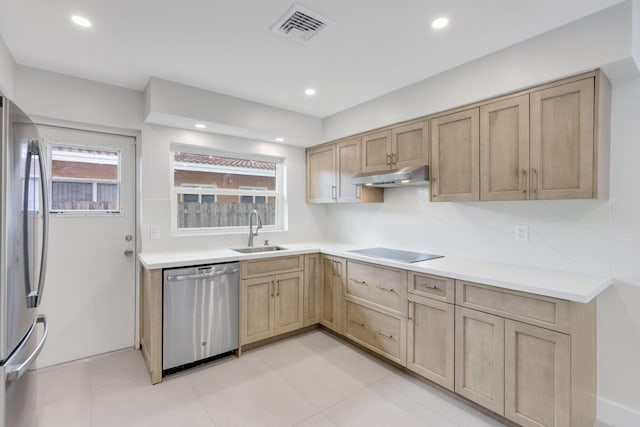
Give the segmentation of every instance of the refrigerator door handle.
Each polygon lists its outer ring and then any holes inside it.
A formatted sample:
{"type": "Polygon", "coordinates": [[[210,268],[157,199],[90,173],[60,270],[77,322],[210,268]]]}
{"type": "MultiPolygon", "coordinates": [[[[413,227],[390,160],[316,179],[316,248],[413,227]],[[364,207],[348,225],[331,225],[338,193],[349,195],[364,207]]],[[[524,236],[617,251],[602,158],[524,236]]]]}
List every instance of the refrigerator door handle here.
{"type": "Polygon", "coordinates": [[[43,333],[39,343],[31,355],[23,362],[16,365],[12,363],[12,359],[16,357],[20,354],[29,341],[31,334],[33,334],[35,330],[35,325],[31,330],[30,334],[25,338],[17,349],[12,357],[7,360],[6,365],[6,375],[7,381],[11,381],[19,379],[27,370],[40,353],[44,345],[48,332],[48,324],[45,315],[41,314],[36,318],[36,324],[41,322],[44,326],[43,333]]]}
{"type": "Polygon", "coordinates": [[[42,209],[42,241],[40,265],[36,302],[34,307],[39,306],[42,299],[46,272],[48,253],[49,214],[49,210],[48,205],[49,201],[48,194],[48,178],[45,160],[41,154],[45,152],[41,144],[41,141],[36,141],[36,145],[38,148],[38,153],[42,202],[41,211],[42,209]]]}
{"type": "Polygon", "coordinates": [[[42,212],[42,243],[40,265],[37,290],[35,292],[31,290],[28,245],[25,244],[25,269],[27,292],[27,306],[30,308],[38,307],[40,303],[44,286],[47,259],[48,255],[48,236],[49,222],[48,195],[48,184],[47,173],[44,160],[42,156],[43,150],[38,140],[32,140],[29,145],[26,162],[25,182],[25,186],[23,208],[23,235],[25,243],[29,241],[28,230],[28,226],[29,178],[32,158],[38,155],[42,201],[42,205],[40,208],[42,212]]]}

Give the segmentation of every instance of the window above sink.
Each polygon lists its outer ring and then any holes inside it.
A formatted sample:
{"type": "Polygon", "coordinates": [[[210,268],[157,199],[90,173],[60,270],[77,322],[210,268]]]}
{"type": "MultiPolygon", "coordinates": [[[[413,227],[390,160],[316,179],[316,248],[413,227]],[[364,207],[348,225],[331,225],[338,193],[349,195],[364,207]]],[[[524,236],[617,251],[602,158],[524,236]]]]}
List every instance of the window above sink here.
{"type": "Polygon", "coordinates": [[[284,159],[280,158],[238,153],[226,153],[211,151],[198,147],[176,146],[172,147],[171,155],[172,171],[171,183],[172,195],[172,229],[177,234],[239,233],[245,231],[249,224],[249,214],[256,209],[261,216],[264,230],[283,230],[286,206],[284,198],[283,165],[284,159]]]}

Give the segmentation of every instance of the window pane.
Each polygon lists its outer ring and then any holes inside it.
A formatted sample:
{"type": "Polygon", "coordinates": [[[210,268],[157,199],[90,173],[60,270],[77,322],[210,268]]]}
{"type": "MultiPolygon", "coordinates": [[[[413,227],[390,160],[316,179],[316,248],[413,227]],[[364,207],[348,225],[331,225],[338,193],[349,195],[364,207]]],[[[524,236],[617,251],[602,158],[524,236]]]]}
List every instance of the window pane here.
{"type": "Polygon", "coordinates": [[[178,228],[232,227],[234,226],[243,227],[247,227],[249,223],[249,215],[253,209],[257,210],[262,220],[263,225],[274,225],[276,222],[276,205],[264,203],[260,204],[248,203],[239,203],[236,195],[234,202],[221,203],[220,200],[223,196],[218,196],[218,202],[214,203],[180,202],[177,203],[177,224],[178,228]]]}
{"type": "Polygon", "coordinates": [[[89,209],[89,205],[93,200],[93,186],[91,183],[73,182],[68,182],[52,181],[52,209],[59,210],[89,209]],[[83,208],[79,206],[84,206],[83,208]]]}
{"type": "Polygon", "coordinates": [[[118,184],[97,183],[97,202],[118,202],[118,184]]]}
{"type": "Polygon", "coordinates": [[[205,192],[209,190],[213,192],[217,189],[231,190],[276,191],[277,164],[273,162],[256,161],[245,159],[180,152],[175,152],[174,157],[174,184],[182,198],[178,197],[177,207],[177,228],[190,228],[248,226],[250,211],[257,209],[264,225],[276,225],[276,197],[233,194],[200,194],[200,204],[197,198],[183,192],[187,188],[199,188],[205,192]]]}
{"type": "Polygon", "coordinates": [[[52,177],[73,178],[88,180],[118,180],[118,169],[119,157],[118,152],[106,150],[82,147],[58,146],[52,146],[52,177]]]}
{"type": "Polygon", "coordinates": [[[52,177],[51,186],[51,211],[104,211],[113,212],[119,210],[119,180],[120,154],[114,150],[107,150],[97,147],[77,147],[52,145],[51,150],[51,173],[52,177]]]}

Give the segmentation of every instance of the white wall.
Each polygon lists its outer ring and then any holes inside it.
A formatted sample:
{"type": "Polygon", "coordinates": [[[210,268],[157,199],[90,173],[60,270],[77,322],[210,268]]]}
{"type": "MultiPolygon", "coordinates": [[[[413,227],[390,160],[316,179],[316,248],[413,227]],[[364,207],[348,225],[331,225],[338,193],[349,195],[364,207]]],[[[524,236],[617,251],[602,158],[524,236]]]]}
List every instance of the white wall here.
{"type": "Polygon", "coordinates": [[[14,91],[14,75],[15,63],[12,55],[2,37],[0,37],[0,94],[3,94],[13,99],[14,91]]]}
{"type": "Polygon", "coordinates": [[[640,411],[640,325],[640,200],[638,188],[640,181],[640,170],[637,165],[640,152],[638,115],[640,111],[640,77],[614,87],[612,110],[612,157],[610,202],[611,214],[611,275],[616,283],[598,298],[598,375],[599,393],[603,400],[598,409],[602,419],[613,425],[640,425],[640,414],[635,414],[635,424],[631,424],[620,417],[615,404],[640,411]],[[610,414],[611,418],[606,420],[604,414],[610,414]]]}
{"type": "Polygon", "coordinates": [[[139,131],[144,123],[144,97],[142,92],[28,67],[18,65],[16,69],[15,88],[16,101],[24,111],[37,119],[52,119],[65,122],[127,130],[139,131]]]}
{"type": "Polygon", "coordinates": [[[631,51],[631,2],[625,2],[603,11],[466,64],[362,104],[324,119],[324,139],[327,141],[390,124],[452,108],[544,82],[594,69],[604,65],[628,59],[631,51]]]}
{"type": "Polygon", "coordinates": [[[193,236],[172,236],[171,232],[170,159],[170,144],[177,143],[210,148],[228,152],[253,153],[285,158],[288,211],[288,230],[281,232],[269,232],[261,231],[256,240],[260,245],[265,238],[272,243],[321,241],[326,208],[322,206],[309,205],[305,204],[305,152],[303,148],[194,131],[175,129],[161,126],[149,125],[143,130],[142,167],[142,198],[141,203],[142,233],[141,237],[143,252],[170,250],[186,250],[219,247],[241,247],[247,244],[247,229],[237,234],[193,236]],[[159,239],[150,240],[150,226],[158,226],[160,230],[159,239]]]}
{"type": "Polygon", "coordinates": [[[206,123],[208,129],[216,133],[272,142],[278,137],[283,137],[288,145],[309,146],[320,143],[322,132],[322,121],[314,117],[238,98],[152,77],[146,89],[145,115],[147,123],[151,123],[179,128],[192,129],[196,122],[206,123]]]}

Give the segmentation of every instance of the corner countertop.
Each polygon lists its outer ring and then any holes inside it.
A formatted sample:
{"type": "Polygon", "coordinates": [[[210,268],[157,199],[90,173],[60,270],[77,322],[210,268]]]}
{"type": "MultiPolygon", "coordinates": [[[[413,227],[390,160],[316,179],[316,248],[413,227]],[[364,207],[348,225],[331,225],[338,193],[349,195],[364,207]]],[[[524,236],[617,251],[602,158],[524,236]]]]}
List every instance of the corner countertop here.
{"type": "Polygon", "coordinates": [[[319,252],[324,254],[422,273],[431,274],[475,282],[488,285],[583,303],[587,303],[597,296],[611,284],[611,277],[595,276],[488,262],[466,260],[446,257],[413,263],[407,263],[353,253],[348,251],[362,248],[354,245],[330,243],[305,243],[303,244],[283,244],[284,250],[269,252],[246,254],[236,252],[231,249],[218,249],[191,251],[180,251],[145,253],[139,253],[138,259],[146,269],[160,269],[195,265],[277,257],[291,255],[299,255],[319,252]]]}

